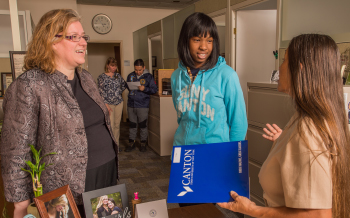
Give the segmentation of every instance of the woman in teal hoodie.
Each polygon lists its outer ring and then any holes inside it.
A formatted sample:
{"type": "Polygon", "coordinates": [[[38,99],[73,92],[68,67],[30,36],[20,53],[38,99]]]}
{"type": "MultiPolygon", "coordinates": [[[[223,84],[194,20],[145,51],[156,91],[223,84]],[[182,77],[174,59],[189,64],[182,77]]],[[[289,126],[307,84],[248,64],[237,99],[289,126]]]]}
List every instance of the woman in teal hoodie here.
{"type": "Polygon", "coordinates": [[[173,145],[186,145],[215,143],[244,140],[246,135],[247,127],[247,121],[245,104],[242,91],[237,74],[231,67],[227,65],[224,58],[219,55],[219,40],[217,28],[213,20],[208,16],[202,13],[194,13],[185,20],[180,33],[177,50],[180,61],[178,67],[173,73],[171,77],[172,96],[174,105],[177,112],[178,122],[179,126],[175,134],[173,145]]]}

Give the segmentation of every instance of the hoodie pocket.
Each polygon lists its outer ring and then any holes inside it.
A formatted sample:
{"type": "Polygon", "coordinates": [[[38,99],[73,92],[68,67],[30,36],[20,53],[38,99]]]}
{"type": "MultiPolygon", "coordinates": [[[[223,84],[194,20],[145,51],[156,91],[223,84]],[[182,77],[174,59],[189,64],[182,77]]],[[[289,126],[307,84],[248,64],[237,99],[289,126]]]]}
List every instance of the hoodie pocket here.
{"type": "Polygon", "coordinates": [[[192,124],[191,127],[193,128],[189,128],[187,136],[186,142],[188,145],[199,144],[207,144],[206,133],[206,128],[204,127],[197,127],[197,126],[192,124]]]}

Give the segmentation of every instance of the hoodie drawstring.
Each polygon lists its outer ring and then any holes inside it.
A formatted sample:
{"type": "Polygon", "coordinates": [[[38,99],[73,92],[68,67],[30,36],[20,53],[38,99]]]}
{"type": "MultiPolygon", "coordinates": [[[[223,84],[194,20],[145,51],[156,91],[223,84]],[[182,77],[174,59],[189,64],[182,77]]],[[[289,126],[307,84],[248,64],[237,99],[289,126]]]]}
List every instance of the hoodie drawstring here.
{"type": "Polygon", "coordinates": [[[200,91],[199,89],[200,94],[199,99],[200,97],[198,109],[199,113],[198,127],[200,127],[201,121],[201,111],[202,95],[202,91],[204,83],[204,79],[205,81],[204,77],[205,75],[203,71],[201,81],[200,91]]]}

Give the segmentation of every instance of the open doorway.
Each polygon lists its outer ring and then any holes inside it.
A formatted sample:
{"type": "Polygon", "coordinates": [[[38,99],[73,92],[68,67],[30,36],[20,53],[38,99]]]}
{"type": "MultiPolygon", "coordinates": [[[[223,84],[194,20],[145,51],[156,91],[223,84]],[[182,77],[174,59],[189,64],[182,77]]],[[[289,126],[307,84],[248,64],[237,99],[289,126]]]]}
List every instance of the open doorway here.
{"type": "Polygon", "coordinates": [[[154,77],[154,71],[157,69],[163,69],[163,60],[162,47],[162,43],[161,32],[154,34],[149,37],[149,68],[150,72],[154,77]]]}
{"type": "Polygon", "coordinates": [[[236,16],[232,18],[236,25],[236,33],[235,38],[233,38],[236,47],[235,56],[235,68],[240,80],[241,85],[245,100],[247,103],[247,82],[270,82],[272,71],[275,70],[275,65],[276,59],[273,52],[276,50],[277,10],[277,0],[269,0],[256,4],[247,7],[234,10],[236,16]]]}
{"type": "Polygon", "coordinates": [[[220,56],[224,57],[225,58],[226,51],[225,50],[226,46],[225,45],[226,26],[225,20],[226,18],[225,14],[217,16],[216,17],[212,17],[217,27],[219,36],[220,48],[220,56]]]}
{"type": "Polygon", "coordinates": [[[109,57],[113,57],[116,58],[118,65],[119,72],[123,77],[124,78],[123,72],[123,68],[121,60],[121,43],[88,43],[87,49],[88,70],[93,77],[95,81],[100,74],[104,73],[104,68],[106,61],[109,57]]]}

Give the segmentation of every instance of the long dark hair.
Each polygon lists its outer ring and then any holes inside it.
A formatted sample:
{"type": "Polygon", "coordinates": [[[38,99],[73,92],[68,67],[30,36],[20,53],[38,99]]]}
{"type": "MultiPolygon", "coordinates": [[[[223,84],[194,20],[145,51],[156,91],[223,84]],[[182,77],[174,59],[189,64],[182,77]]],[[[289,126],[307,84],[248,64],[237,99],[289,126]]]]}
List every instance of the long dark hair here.
{"type": "MultiPolygon", "coordinates": [[[[303,34],[292,39],[288,48],[288,58],[289,62],[288,66],[291,78],[291,91],[292,97],[295,103],[299,118],[303,120],[311,120],[322,140],[325,144],[330,157],[332,160],[332,209],[333,217],[347,217],[350,213],[349,205],[350,193],[349,183],[350,178],[349,169],[350,164],[349,159],[350,155],[349,148],[350,137],[343,95],[343,87],[340,72],[340,55],[336,44],[333,39],[326,35],[312,34],[303,34]]],[[[306,139],[301,127],[301,122],[299,122],[298,130],[302,138],[306,139]]]]}
{"type": "Polygon", "coordinates": [[[207,37],[208,33],[213,39],[213,48],[212,52],[207,61],[201,68],[207,70],[212,68],[216,65],[220,52],[220,46],[218,33],[216,25],[214,21],[208,16],[202,13],[197,12],[187,17],[182,26],[178,42],[177,49],[178,55],[180,60],[185,67],[196,68],[192,57],[190,53],[189,46],[190,39],[193,37],[202,36],[207,37]]]}

